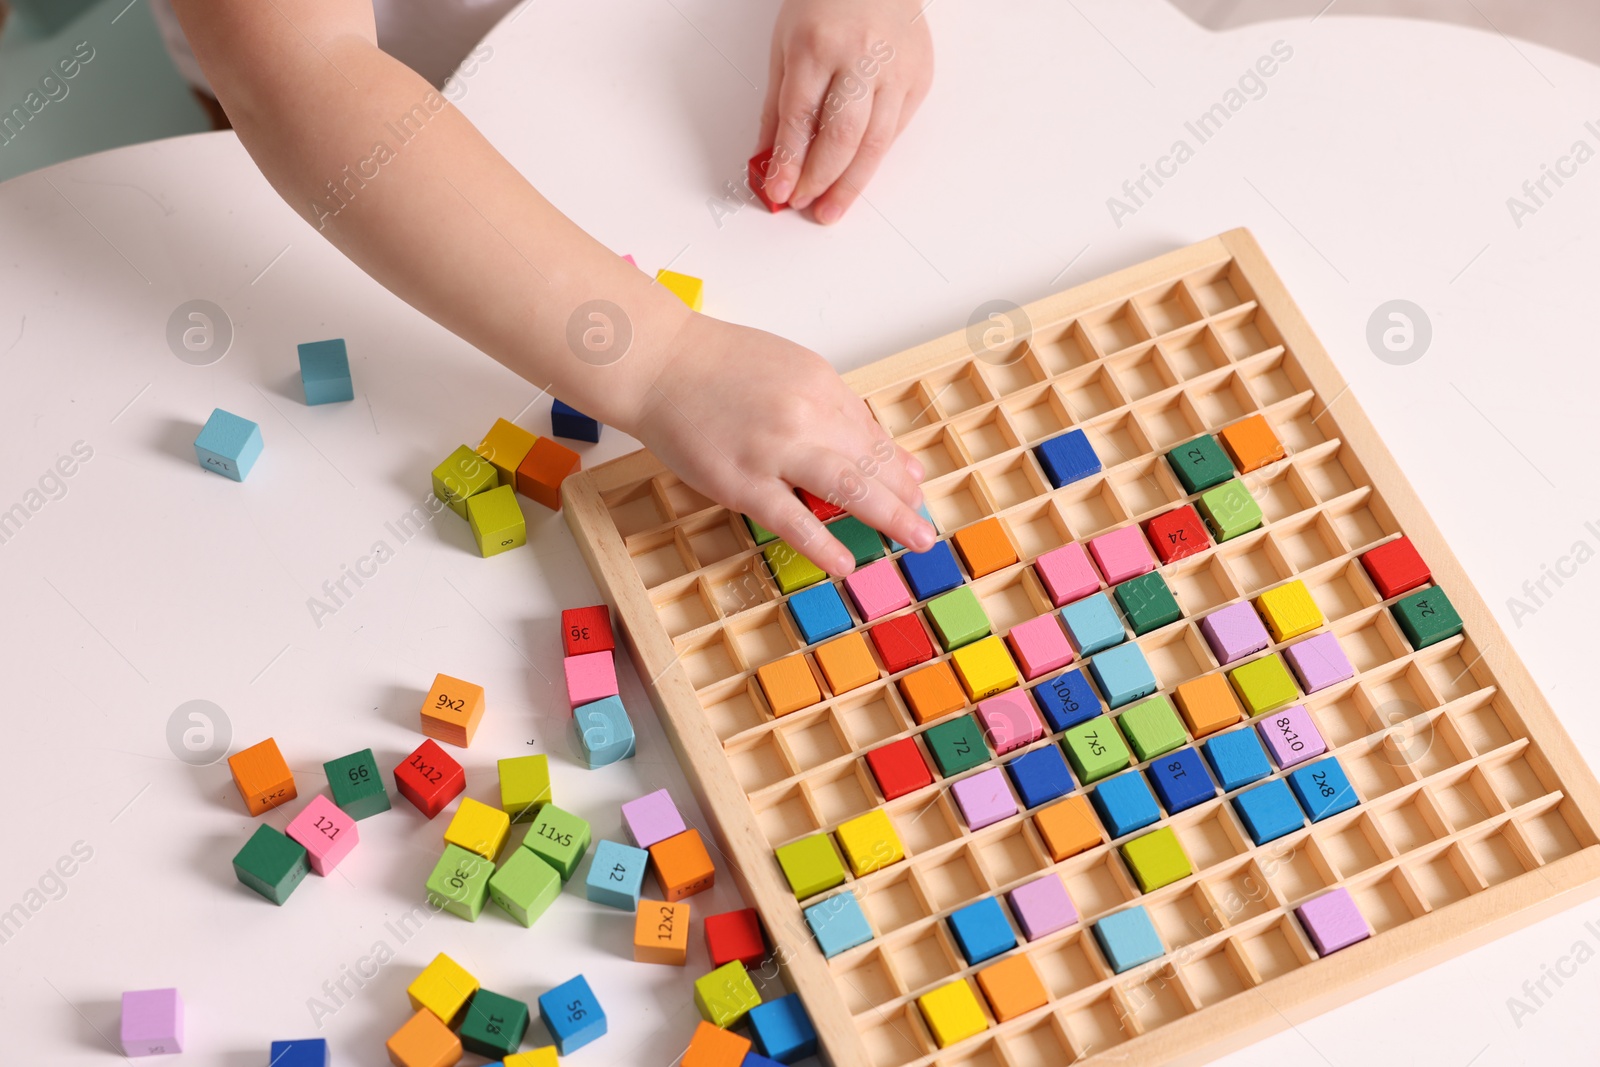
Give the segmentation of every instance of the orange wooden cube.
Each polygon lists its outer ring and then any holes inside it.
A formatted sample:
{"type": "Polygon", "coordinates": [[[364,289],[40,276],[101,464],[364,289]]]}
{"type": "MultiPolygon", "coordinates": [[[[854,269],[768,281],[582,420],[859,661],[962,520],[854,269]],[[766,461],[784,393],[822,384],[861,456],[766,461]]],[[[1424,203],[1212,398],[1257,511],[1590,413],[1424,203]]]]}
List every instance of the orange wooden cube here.
{"type": "Polygon", "coordinates": [[[698,831],[692,828],[652,845],[649,850],[653,870],[667,902],[676,902],[713,887],[715,876],[715,867],[698,831]]]}
{"type": "Polygon", "coordinates": [[[861,632],[851,632],[817,647],[815,651],[816,660],[832,693],[839,695],[877,680],[880,671],[861,632]]]}
{"type": "Polygon", "coordinates": [[[1215,732],[1240,721],[1244,712],[1224,673],[1216,672],[1178,684],[1173,695],[1192,736],[1199,738],[1215,732]]]}
{"type": "Polygon", "coordinates": [[[259,815],[297,797],[297,791],[292,773],[272,737],[243,750],[227,759],[234,783],[251,815],[259,815]]]}
{"type": "Polygon", "coordinates": [[[702,1020],[698,1024],[690,1043],[680,1062],[681,1067],[740,1067],[752,1047],[751,1040],[702,1020]]]}
{"type": "Polygon", "coordinates": [[[782,716],[812,705],[821,700],[821,693],[803,652],[761,666],[756,673],[764,693],[775,715],[782,716]]]}
{"type": "Polygon", "coordinates": [[[962,708],[966,703],[965,694],[948,661],[939,660],[901,677],[899,685],[902,696],[919,724],[926,723],[962,708]]]}
{"type": "Polygon", "coordinates": [[[548,437],[540,437],[535,440],[516,470],[516,489],[525,496],[553,510],[560,510],[560,487],[563,480],[581,467],[581,459],[578,454],[548,437]]]}
{"type": "Polygon", "coordinates": [[[637,962],[684,966],[686,962],[691,913],[689,902],[669,902],[641,899],[637,906],[634,939],[634,957],[637,962]]]}
{"type": "Polygon", "coordinates": [[[469,745],[483,715],[485,706],[484,691],[481,686],[438,673],[423,704],[421,712],[421,730],[425,736],[461,747],[469,745]]]}
{"type": "Polygon", "coordinates": [[[463,1047],[458,1036],[432,1012],[421,1008],[385,1043],[389,1058],[394,1067],[455,1067],[464,1055],[463,1047]]]}
{"type": "Polygon", "coordinates": [[[990,517],[956,532],[952,538],[971,576],[975,579],[1016,563],[1019,557],[1000,520],[995,517],[990,517]]]}
{"type": "Polygon", "coordinates": [[[1258,413],[1220,431],[1219,436],[1241,474],[1248,472],[1284,458],[1285,448],[1273,431],[1264,416],[1258,413]]]}
{"type": "Polygon", "coordinates": [[[1048,1002],[1049,996],[1028,955],[1017,954],[977,972],[977,980],[997,1021],[1003,1023],[1043,1006],[1048,1002]]]}
{"type": "Polygon", "coordinates": [[[1035,824],[1054,861],[1059,862],[1092,848],[1103,841],[1100,825],[1086,796],[1078,794],[1039,810],[1034,816],[1035,824]]]}

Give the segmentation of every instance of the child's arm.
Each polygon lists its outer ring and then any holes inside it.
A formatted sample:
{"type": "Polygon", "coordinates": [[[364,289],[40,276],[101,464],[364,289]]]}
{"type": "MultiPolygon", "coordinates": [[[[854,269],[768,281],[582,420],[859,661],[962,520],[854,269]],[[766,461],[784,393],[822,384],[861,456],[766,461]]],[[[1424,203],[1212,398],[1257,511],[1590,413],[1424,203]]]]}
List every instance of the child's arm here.
{"type": "Polygon", "coordinates": [[[849,573],[854,560],[791,493],[790,485],[846,499],[851,512],[914,549],[931,546],[934,531],[912,509],[920,499],[920,464],[890,443],[864,406],[819,356],[779,338],[691,313],[674,296],[594,240],[552,206],[431,85],[377,48],[371,0],[175,0],[174,6],[200,62],[245,147],[283,198],[364,270],[400,297],[524,377],[598,419],[640,438],[694,487],[774,530],[832,573],[849,573]],[[582,305],[598,298],[619,305],[633,333],[627,353],[614,361],[568,346],[568,324],[582,305]]]}
{"type": "Polygon", "coordinates": [[[764,191],[774,200],[801,210],[812,205],[816,220],[827,225],[838,220],[858,196],[927,94],[934,74],[932,42],[922,10],[932,0],[785,0],[774,31],[767,96],[762,116],[759,150],[773,149],[776,168],[764,191]]]}

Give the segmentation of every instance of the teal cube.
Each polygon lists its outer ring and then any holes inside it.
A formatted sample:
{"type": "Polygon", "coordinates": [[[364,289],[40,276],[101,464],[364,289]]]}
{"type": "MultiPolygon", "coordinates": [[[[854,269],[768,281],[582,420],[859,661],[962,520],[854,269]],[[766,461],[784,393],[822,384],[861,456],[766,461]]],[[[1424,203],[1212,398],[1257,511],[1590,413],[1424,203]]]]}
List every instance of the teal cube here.
{"type": "Polygon", "coordinates": [[[1187,493],[1192,494],[1204,491],[1226,482],[1234,476],[1234,467],[1220,444],[1213,435],[1207,434],[1172,449],[1166,454],[1170,466],[1187,493]]]}
{"type": "Polygon", "coordinates": [[[204,468],[241,483],[250,471],[264,448],[260,428],[256,423],[218,408],[214,409],[194,443],[198,463],[204,468]]]}
{"type": "Polygon", "coordinates": [[[1443,590],[1437,587],[1430,587],[1403,597],[1392,605],[1392,612],[1397,623],[1414,649],[1419,650],[1463,632],[1463,621],[1443,590]]]}
{"type": "Polygon", "coordinates": [[[346,346],[343,339],[332,339],[323,341],[304,343],[298,346],[301,378],[307,405],[316,405],[353,400],[353,388],[346,346]]]}
{"type": "Polygon", "coordinates": [[[861,567],[886,555],[882,538],[877,532],[854,516],[847,515],[829,524],[826,531],[838,540],[851,552],[857,567],[861,567]]]}
{"type": "Polygon", "coordinates": [[[596,845],[593,859],[585,884],[586,894],[589,900],[625,911],[636,911],[641,894],[643,881],[649,860],[649,853],[645,850],[610,840],[601,840],[596,845]]]}
{"type": "Polygon", "coordinates": [[[427,880],[425,888],[429,902],[435,906],[470,921],[476,921],[488,899],[490,879],[494,872],[494,865],[483,857],[452,844],[449,844],[427,880]]]}
{"type": "Polygon", "coordinates": [[[310,870],[307,849],[270,825],[261,823],[233,860],[234,870],[239,881],[279,907],[285,902],[310,870]]]}
{"type": "Polygon", "coordinates": [[[391,804],[385,788],[383,776],[370,748],[324,763],[324,771],[329,783],[333,802],[354,820],[361,820],[390,809],[391,804]]]}
{"type": "Polygon", "coordinates": [[[580,754],[586,766],[592,770],[634,756],[636,742],[634,728],[619,696],[613,695],[577,707],[574,711],[572,726],[580,754]]]}
{"type": "Polygon", "coordinates": [[[1113,592],[1118,603],[1136,635],[1141,636],[1182,619],[1182,612],[1174,596],[1159,572],[1151,571],[1115,586],[1113,592]]]}

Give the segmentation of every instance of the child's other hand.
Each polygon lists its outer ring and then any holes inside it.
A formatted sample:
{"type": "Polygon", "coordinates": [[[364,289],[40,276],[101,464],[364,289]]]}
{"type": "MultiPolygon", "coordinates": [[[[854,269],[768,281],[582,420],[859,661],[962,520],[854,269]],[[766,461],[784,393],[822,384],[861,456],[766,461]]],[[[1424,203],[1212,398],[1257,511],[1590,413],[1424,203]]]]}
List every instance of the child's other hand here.
{"type": "Polygon", "coordinates": [[[932,40],[918,0],[785,0],[774,31],[767,96],[762,116],[759,150],[773,147],[775,172],[767,181],[767,195],[798,210],[814,205],[814,217],[823,224],[835,222],[854,201],[929,91],[933,70],[932,40]]]}
{"type": "Polygon", "coordinates": [[[796,496],[795,486],[842,505],[866,523],[919,552],[934,544],[935,530],[913,510],[921,503],[922,466],[892,441],[862,402],[819,355],[774,335],[691,314],[675,338],[632,432],[692,487],[774,531],[828,573],[841,577],[854,570],[854,558],[796,496]]]}

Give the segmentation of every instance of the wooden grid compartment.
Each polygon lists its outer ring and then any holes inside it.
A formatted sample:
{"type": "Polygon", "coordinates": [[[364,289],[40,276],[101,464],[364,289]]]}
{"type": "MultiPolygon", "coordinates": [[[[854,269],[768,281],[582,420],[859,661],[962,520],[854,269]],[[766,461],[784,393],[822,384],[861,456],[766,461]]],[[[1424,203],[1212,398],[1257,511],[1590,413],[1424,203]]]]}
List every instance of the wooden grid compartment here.
{"type": "MultiPolygon", "coordinates": [[[[997,633],[1053,610],[1031,562],[1042,553],[1192,504],[1163,456],[1169,448],[1259,414],[1283,443],[1285,456],[1241,477],[1264,514],[1260,528],[1160,568],[1184,617],[1136,638],[1162,693],[1223,668],[1198,628],[1202,616],[1295,580],[1305,583],[1356,674],[1299,701],[1354,785],[1359,805],[1257,847],[1226,795],[1165,818],[1193,866],[1189,876],[1143,894],[1116,844],[1105,841],[1055,863],[1030,811],[970,831],[949,787],[1004,761],[998,758],[886,802],[864,756],[880,746],[910,740],[928,759],[928,744],[891,675],[832,694],[742,518],[714,505],[643,452],[574,476],[565,482],[566,517],[621,628],[736,879],[782,947],[786,983],[807,1002],[829,1062],[839,1067],[1031,1067],[1081,1062],[1202,1060],[1420,967],[1456,939],[1536,920],[1597,891],[1597,784],[1251,237],[1239,230],[1030,305],[1033,332],[991,358],[974,357],[959,332],[847,376],[894,439],[924,462],[928,505],[943,535],[994,516],[1020,561],[969,583],[997,633]],[[953,980],[977,985],[947,922],[957,908],[1010,891],[1045,875],[1061,879],[1080,921],[1020,946],[1049,994],[1046,1004],[999,1024],[983,997],[985,1032],[940,1049],[916,1005],[918,996],[953,980]],[[771,851],[881,807],[907,853],[905,860],[848,880],[876,936],[828,961],[817,950],[771,851]],[[1412,650],[1357,556],[1403,533],[1411,537],[1467,623],[1464,634],[1412,650]],[[1337,887],[1351,892],[1375,936],[1320,960],[1293,908],[1337,887]],[[1136,904],[1145,907],[1167,951],[1158,959],[1115,975],[1092,933],[1096,921],[1136,904]],[[802,654],[823,696],[816,705],[775,718],[754,673],[765,662],[802,654]],[[1102,461],[1101,473],[1054,490],[1032,450],[1042,441],[1080,427],[1102,461]]],[[[1004,759],[1058,743],[1050,734],[1004,759]]]]}

